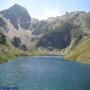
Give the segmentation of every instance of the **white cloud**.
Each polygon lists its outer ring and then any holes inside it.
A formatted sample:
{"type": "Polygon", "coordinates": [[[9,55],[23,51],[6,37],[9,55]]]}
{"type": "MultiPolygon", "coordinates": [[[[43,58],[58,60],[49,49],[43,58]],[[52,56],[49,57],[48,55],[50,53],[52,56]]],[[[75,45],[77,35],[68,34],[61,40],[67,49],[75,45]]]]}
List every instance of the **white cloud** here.
{"type": "Polygon", "coordinates": [[[39,20],[50,18],[48,17],[53,17],[60,16],[60,14],[61,14],[59,9],[57,8],[52,9],[54,8],[47,9],[49,8],[45,8],[43,11],[39,11],[43,13],[38,13],[40,14],[35,17],[36,18],[41,19],[39,20]]]}

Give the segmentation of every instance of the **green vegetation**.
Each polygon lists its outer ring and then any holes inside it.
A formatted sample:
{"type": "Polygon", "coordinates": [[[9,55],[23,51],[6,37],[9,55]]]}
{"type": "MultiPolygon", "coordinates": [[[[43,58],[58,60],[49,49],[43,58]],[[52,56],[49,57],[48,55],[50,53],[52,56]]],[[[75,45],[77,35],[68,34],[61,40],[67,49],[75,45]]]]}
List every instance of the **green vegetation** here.
{"type": "Polygon", "coordinates": [[[0,62],[6,62],[9,58],[14,57],[13,51],[11,49],[7,43],[6,38],[4,34],[0,33],[0,62]]]}
{"type": "Polygon", "coordinates": [[[1,44],[5,45],[6,43],[6,38],[4,34],[0,33],[0,44],[1,44]]]}
{"type": "Polygon", "coordinates": [[[65,59],[70,60],[74,61],[72,60],[77,61],[83,63],[90,63],[90,36],[86,37],[83,39],[81,41],[76,47],[75,46],[73,50],[72,48],[72,50],[69,54],[65,55],[65,59]]]}
{"type": "Polygon", "coordinates": [[[14,52],[9,46],[1,45],[0,46],[0,63],[5,62],[6,62],[10,59],[14,58],[15,57],[14,52]]]}
{"type": "Polygon", "coordinates": [[[24,55],[22,56],[26,55],[29,55],[27,52],[20,49],[16,48],[7,40],[5,35],[2,33],[0,33],[0,63],[7,62],[7,61],[12,59],[18,56],[24,55]]]}
{"type": "Polygon", "coordinates": [[[29,55],[29,53],[20,49],[18,49],[13,46],[9,43],[6,45],[1,45],[0,43],[0,63],[7,62],[7,61],[12,59],[18,56],[25,56],[29,55]]]}

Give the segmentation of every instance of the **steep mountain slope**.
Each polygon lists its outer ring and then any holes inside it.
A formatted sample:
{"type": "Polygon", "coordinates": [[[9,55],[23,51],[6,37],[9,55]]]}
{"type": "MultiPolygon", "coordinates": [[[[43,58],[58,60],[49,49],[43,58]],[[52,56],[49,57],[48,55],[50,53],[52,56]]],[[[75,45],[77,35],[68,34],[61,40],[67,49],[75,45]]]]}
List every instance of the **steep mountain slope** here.
{"type": "MultiPolygon", "coordinates": [[[[70,52],[72,53],[73,52],[73,48],[78,48],[79,46],[79,44],[82,48],[81,43],[83,38],[89,36],[90,34],[90,13],[83,12],[77,11],[68,13],[68,11],[65,15],[57,17],[53,17],[46,19],[48,20],[43,20],[39,21],[38,19],[32,18],[30,16],[27,10],[23,7],[17,4],[14,5],[8,9],[4,10],[0,12],[0,31],[7,37],[8,41],[11,44],[11,48],[13,45],[14,49],[16,46],[16,48],[30,51],[30,53],[37,55],[41,54],[39,55],[64,55],[70,52]],[[80,45],[79,43],[80,41],[80,45]]],[[[72,58],[75,59],[79,60],[79,57],[72,58]]],[[[71,55],[70,57],[74,55],[70,54],[71,55]]],[[[68,55],[65,56],[68,58],[68,55]]],[[[89,39],[89,38],[90,37],[86,38],[89,39]]],[[[87,46],[86,46],[86,47],[90,48],[87,46]]],[[[2,48],[2,45],[1,46],[2,48]]]]}
{"type": "Polygon", "coordinates": [[[62,49],[65,48],[70,45],[71,39],[71,37],[69,29],[70,28],[68,24],[67,23],[64,27],[63,26],[61,31],[61,29],[59,30],[52,31],[48,33],[41,37],[40,41],[38,42],[37,47],[41,46],[44,47],[48,48],[49,50],[49,48],[52,49],[56,49],[54,48],[58,49],[62,49]]]}
{"type": "Polygon", "coordinates": [[[39,24],[40,21],[39,20],[35,18],[31,18],[31,22],[30,27],[33,31],[36,29],[39,24]]]}
{"type": "Polygon", "coordinates": [[[15,56],[28,55],[28,53],[24,51],[14,47],[10,42],[6,36],[2,33],[1,32],[0,30],[0,63],[6,62],[11,59],[17,57],[15,56]]]}
{"type": "Polygon", "coordinates": [[[90,63],[90,36],[88,36],[84,38],[78,43],[80,44],[77,44],[75,48],[71,50],[71,52],[69,54],[65,55],[65,59],[71,60],[74,61],[72,60],[77,61],[84,63],[90,63]]]}
{"type": "MultiPolygon", "coordinates": [[[[70,46],[70,48],[74,48],[72,47],[76,46],[74,45],[78,43],[80,39],[82,39],[85,35],[90,34],[90,15],[89,13],[81,12],[70,12],[72,13],[67,13],[66,15],[59,17],[57,17],[52,20],[47,20],[48,22],[47,26],[46,26],[47,25],[42,23],[41,27],[42,28],[39,32],[40,33],[39,35],[41,34],[42,35],[39,41],[36,46],[39,48],[40,47],[48,48],[49,50],[49,48],[52,49],[64,49],[70,46]],[[45,25],[45,29],[46,27],[45,31],[42,27],[44,27],[45,25]],[[44,34],[41,33],[44,32],[44,34]]],[[[36,32],[38,31],[37,29],[36,32]]],[[[38,35],[37,33],[36,35],[38,35]]]]}
{"type": "Polygon", "coordinates": [[[17,4],[14,5],[8,9],[6,10],[1,11],[0,14],[7,19],[11,20],[10,21],[16,29],[20,29],[18,28],[21,27],[25,29],[29,29],[31,20],[30,16],[27,10],[23,7],[17,4]]]}
{"type": "Polygon", "coordinates": [[[31,32],[32,32],[30,28],[31,18],[27,10],[25,10],[27,9],[17,4],[16,4],[14,5],[8,9],[4,10],[0,12],[0,27],[3,31],[4,33],[8,38],[11,42],[12,42],[12,41],[15,37],[20,38],[21,42],[21,46],[20,47],[24,46],[29,47],[30,47],[31,43],[32,42],[30,42],[32,37],[31,32]]]}
{"type": "Polygon", "coordinates": [[[38,23],[36,28],[33,28],[33,32],[31,33],[34,35],[38,35],[36,36],[40,35],[44,35],[48,30],[48,26],[49,24],[47,20],[40,20],[42,21],[38,21],[40,22],[38,23]]]}

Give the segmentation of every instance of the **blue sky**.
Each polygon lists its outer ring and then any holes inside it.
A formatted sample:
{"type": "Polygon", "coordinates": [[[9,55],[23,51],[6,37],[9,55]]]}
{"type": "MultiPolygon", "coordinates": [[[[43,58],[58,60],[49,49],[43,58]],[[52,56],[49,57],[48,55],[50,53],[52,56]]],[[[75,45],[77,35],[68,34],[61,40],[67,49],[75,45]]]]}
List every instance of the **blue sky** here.
{"type": "Polygon", "coordinates": [[[47,19],[49,17],[61,16],[61,15],[65,14],[66,11],[70,12],[73,11],[84,11],[89,12],[90,10],[90,0],[0,0],[0,10],[2,10],[8,8],[14,4],[16,3],[21,5],[25,7],[29,12],[31,16],[31,17],[41,19],[39,20],[43,19],[47,19]]]}

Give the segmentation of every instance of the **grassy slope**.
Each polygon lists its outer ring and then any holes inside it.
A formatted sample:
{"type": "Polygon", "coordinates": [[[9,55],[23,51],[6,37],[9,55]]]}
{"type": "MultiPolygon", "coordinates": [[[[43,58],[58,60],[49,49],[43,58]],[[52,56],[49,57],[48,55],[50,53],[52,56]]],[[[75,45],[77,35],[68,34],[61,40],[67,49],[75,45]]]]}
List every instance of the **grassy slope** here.
{"type": "Polygon", "coordinates": [[[81,41],[69,54],[65,55],[65,57],[64,58],[68,60],[72,60],[77,61],[83,63],[90,63],[90,36],[88,37],[87,37],[82,40],[81,41]]]}
{"type": "Polygon", "coordinates": [[[30,55],[28,53],[22,50],[16,48],[9,43],[6,45],[1,45],[0,43],[0,63],[7,62],[7,61],[12,59],[18,56],[30,55]]]}

